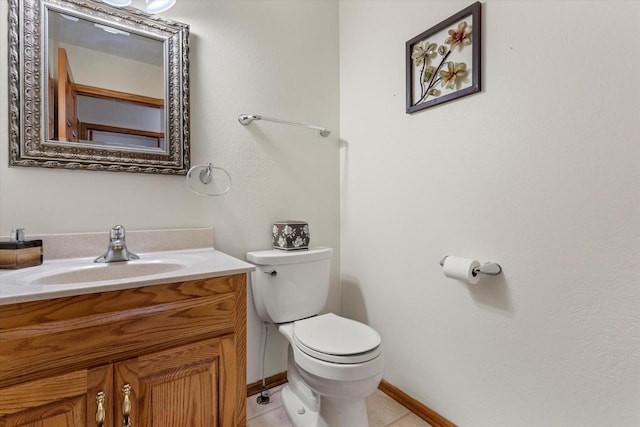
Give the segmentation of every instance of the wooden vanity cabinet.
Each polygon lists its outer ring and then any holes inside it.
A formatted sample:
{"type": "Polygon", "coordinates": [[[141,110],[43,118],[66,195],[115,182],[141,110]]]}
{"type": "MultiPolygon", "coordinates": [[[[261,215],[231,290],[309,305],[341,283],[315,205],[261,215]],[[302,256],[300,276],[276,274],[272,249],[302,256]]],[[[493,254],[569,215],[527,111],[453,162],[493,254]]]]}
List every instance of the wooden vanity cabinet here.
{"type": "Polygon", "coordinates": [[[244,426],[246,422],[246,275],[240,274],[214,278],[0,306],[0,426],[33,426],[44,427],[91,426],[115,427],[126,426],[127,413],[131,427],[244,426]]]}

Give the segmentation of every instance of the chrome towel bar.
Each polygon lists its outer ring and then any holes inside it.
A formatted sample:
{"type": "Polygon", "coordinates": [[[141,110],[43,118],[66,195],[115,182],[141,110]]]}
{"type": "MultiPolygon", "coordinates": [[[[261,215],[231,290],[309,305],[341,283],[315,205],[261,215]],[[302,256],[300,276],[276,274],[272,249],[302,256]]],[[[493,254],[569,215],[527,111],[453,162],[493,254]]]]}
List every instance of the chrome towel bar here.
{"type": "Polygon", "coordinates": [[[262,120],[288,125],[307,128],[317,130],[320,136],[324,137],[328,137],[331,131],[324,127],[306,124],[302,123],[292,122],[274,118],[272,118],[254,114],[243,114],[238,117],[238,121],[243,125],[248,125],[255,120],[262,120]]]}

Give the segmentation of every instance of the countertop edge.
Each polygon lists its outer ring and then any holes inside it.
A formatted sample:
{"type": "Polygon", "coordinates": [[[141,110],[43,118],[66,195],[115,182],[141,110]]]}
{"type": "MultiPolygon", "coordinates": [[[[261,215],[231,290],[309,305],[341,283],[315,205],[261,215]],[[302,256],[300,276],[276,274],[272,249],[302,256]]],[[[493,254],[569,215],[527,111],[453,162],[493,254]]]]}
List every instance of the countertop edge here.
{"type": "MultiPolygon", "coordinates": [[[[199,263],[197,268],[188,268],[174,272],[157,275],[142,276],[128,279],[97,282],[93,283],[89,282],[63,285],[46,285],[12,284],[3,283],[2,278],[14,272],[23,272],[19,270],[4,270],[0,276],[0,306],[39,301],[75,296],[137,288],[218,277],[239,274],[245,274],[255,270],[255,266],[245,261],[239,259],[213,248],[205,249],[150,252],[139,255],[170,254],[196,254],[210,257],[209,261],[223,261],[224,266],[217,269],[213,267],[207,270],[208,263],[204,259],[203,266],[199,263]]],[[[70,260],[66,259],[57,262],[67,262],[70,260]]],[[[77,258],[81,261],[86,258],[77,258]]]]}

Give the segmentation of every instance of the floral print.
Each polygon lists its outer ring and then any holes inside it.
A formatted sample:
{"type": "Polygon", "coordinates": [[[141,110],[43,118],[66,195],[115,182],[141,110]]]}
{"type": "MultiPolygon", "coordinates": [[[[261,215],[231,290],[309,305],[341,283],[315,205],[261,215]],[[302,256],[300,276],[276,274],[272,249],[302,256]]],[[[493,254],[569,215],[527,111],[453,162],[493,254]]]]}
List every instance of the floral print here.
{"type": "Polygon", "coordinates": [[[430,65],[426,67],[424,72],[423,81],[424,83],[428,83],[431,79],[435,71],[435,67],[434,67],[430,65]]]}
{"type": "Polygon", "coordinates": [[[472,27],[467,25],[466,21],[462,21],[464,22],[459,23],[457,30],[448,30],[449,37],[445,40],[445,44],[450,44],[452,50],[456,45],[460,45],[460,49],[462,46],[471,45],[471,35],[472,27]]]}
{"type": "Polygon", "coordinates": [[[468,73],[466,62],[459,62],[455,63],[448,60],[455,47],[459,45],[459,50],[472,44],[471,36],[473,27],[465,21],[458,23],[457,27],[448,30],[448,36],[441,45],[425,40],[420,41],[413,46],[411,58],[414,67],[419,70],[420,96],[413,106],[423,102],[430,96],[435,98],[448,91],[455,90],[468,73]],[[441,89],[435,88],[438,83],[441,89]]]}
{"type": "Polygon", "coordinates": [[[289,250],[308,249],[310,239],[309,228],[307,223],[299,221],[288,221],[274,224],[272,230],[272,237],[273,245],[275,249],[289,250]]]}
{"type": "Polygon", "coordinates": [[[447,70],[441,70],[440,73],[441,82],[441,86],[445,87],[449,89],[454,89],[456,84],[459,79],[464,78],[467,74],[466,67],[466,63],[459,63],[447,62],[447,70]]]}
{"type": "Polygon", "coordinates": [[[413,49],[412,54],[412,60],[416,66],[421,66],[428,58],[433,59],[437,54],[436,50],[437,46],[435,43],[430,43],[425,40],[416,44],[413,49]]]}

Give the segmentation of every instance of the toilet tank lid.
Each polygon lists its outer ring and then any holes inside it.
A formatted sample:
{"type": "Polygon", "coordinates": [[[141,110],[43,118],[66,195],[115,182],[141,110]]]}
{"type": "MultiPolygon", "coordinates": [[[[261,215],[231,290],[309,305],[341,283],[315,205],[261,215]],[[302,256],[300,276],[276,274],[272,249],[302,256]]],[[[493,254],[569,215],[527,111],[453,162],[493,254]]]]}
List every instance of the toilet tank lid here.
{"type": "Polygon", "coordinates": [[[259,265],[277,265],[301,263],[320,260],[330,258],[332,255],[333,249],[324,247],[316,247],[305,250],[295,250],[291,251],[275,250],[268,250],[247,252],[246,259],[250,262],[259,265]]]}

